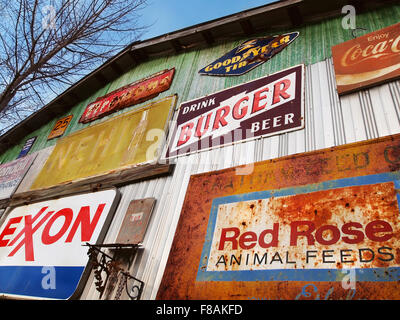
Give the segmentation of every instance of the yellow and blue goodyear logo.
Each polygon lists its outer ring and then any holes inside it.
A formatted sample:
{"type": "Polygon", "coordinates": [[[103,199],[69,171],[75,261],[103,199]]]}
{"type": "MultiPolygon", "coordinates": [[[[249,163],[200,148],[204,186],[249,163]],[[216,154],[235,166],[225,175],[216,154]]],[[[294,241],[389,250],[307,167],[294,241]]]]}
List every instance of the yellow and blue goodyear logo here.
{"type": "Polygon", "coordinates": [[[241,75],[247,72],[270,59],[276,54],[280,52],[299,36],[299,31],[285,34],[254,39],[246,41],[233,49],[221,57],[200,70],[199,71],[200,74],[213,75],[241,75]]]}

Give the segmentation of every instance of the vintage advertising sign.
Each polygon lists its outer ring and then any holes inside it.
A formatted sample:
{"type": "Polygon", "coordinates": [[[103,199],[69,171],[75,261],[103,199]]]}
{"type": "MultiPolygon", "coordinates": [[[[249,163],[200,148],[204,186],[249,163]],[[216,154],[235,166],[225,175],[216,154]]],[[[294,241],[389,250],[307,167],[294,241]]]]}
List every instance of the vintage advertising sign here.
{"type": "Polygon", "coordinates": [[[169,89],[173,79],[175,68],[168,70],[164,70],[144,79],[132,83],[124,87],[118,89],[104,96],[98,98],[93,102],[88,105],[79,120],[80,123],[86,123],[100,118],[124,108],[146,101],[155,97],[160,93],[169,89]]]}
{"type": "Polygon", "coordinates": [[[375,85],[400,77],[400,23],[396,24],[388,27],[362,36],[337,45],[332,48],[332,53],[337,85],[338,94],[344,94],[375,85]]]}
{"type": "Polygon", "coordinates": [[[105,174],[146,163],[153,163],[158,159],[157,150],[161,148],[164,142],[163,136],[174,109],[176,96],[170,96],[147,105],[140,109],[131,111],[97,124],[75,132],[59,140],[31,187],[31,190],[44,188],[60,184],[105,174]]]}
{"type": "Polygon", "coordinates": [[[73,115],[70,115],[68,116],[58,120],[55,124],[47,139],[48,140],[58,137],[62,136],[67,128],[70,122],[73,117],[73,115]]]}
{"type": "Polygon", "coordinates": [[[34,155],[28,155],[10,162],[0,165],[0,200],[10,198],[17,188],[32,164],[37,155],[33,154],[34,155]]]}
{"type": "Polygon", "coordinates": [[[0,228],[0,293],[9,296],[20,296],[32,298],[44,298],[67,299],[78,293],[91,270],[85,270],[88,260],[87,247],[82,246],[86,243],[94,244],[102,241],[119,199],[118,190],[110,189],[93,193],[83,194],[52,200],[37,203],[15,208],[7,216],[0,228]]]}
{"type": "Polygon", "coordinates": [[[28,139],[27,139],[23,147],[22,148],[20,153],[17,158],[18,159],[22,157],[23,157],[28,154],[37,138],[37,136],[33,137],[32,137],[28,139]]]}
{"type": "Polygon", "coordinates": [[[155,198],[145,198],[147,199],[132,200],[129,205],[116,240],[116,243],[121,244],[137,244],[142,243],[144,238],[145,234],[155,203],[155,198]]]}
{"type": "Polygon", "coordinates": [[[158,293],[158,299],[378,299],[400,299],[400,222],[399,218],[400,160],[400,135],[382,138],[255,163],[245,170],[250,174],[240,174],[242,167],[232,168],[191,176],[185,199],[164,275],[158,293]]]}
{"type": "Polygon", "coordinates": [[[180,106],[176,121],[176,125],[171,136],[166,154],[166,158],[174,157],[251,139],[262,136],[268,136],[304,128],[304,65],[299,65],[283,71],[197,99],[182,103],[180,106]]]}
{"type": "Polygon", "coordinates": [[[224,55],[200,70],[199,71],[200,74],[225,76],[226,75],[241,75],[249,71],[272,58],[275,55],[280,52],[296,39],[300,32],[293,32],[285,34],[253,39],[246,41],[233,49],[224,55]]]}

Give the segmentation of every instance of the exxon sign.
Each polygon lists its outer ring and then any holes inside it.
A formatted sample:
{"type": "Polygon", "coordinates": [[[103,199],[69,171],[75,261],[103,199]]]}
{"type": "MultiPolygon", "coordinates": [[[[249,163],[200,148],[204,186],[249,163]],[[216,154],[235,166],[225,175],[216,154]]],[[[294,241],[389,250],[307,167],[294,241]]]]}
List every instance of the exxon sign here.
{"type": "Polygon", "coordinates": [[[13,297],[67,299],[77,295],[82,288],[90,270],[85,270],[88,260],[86,242],[92,244],[99,243],[103,238],[120,196],[116,188],[92,193],[76,195],[23,206],[15,208],[7,215],[0,228],[0,294],[13,297]]]}

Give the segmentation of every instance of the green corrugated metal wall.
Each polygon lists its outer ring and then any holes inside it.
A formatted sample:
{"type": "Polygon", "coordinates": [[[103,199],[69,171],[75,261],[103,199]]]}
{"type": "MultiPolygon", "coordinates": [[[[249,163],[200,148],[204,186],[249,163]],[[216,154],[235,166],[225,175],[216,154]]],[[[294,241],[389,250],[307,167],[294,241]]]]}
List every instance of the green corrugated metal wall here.
{"type": "MultiPolygon", "coordinates": [[[[291,30],[281,30],[281,33],[300,31],[299,37],[283,51],[266,63],[241,76],[233,77],[218,77],[202,76],[197,73],[201,68],[227,52],[248,38],[241,38],[234,42],[227,42],[207,49],[185,52],[180,54],[152,59],[128,71],[117,79],[96,92],[89,98],[78,104],[64,115],[74,114],[74,116],[64,135],[65,136],[70,133],[104,120],[117,114],[128,111],[160,98],[174,93],[178,93],[178,105],[182,102],[202,96],[273,73],[300,63],[311,64],[324,60],[331,57],[331,46],[352,39],[351,30],[344,30],[341,25],[341,17],[291,30]],[[98,97],[125,85],[164,69],[171,68],[175,66],[176,72],[171,88],[154,99],[124,110],[88,124],[82,124],[78,123],[79,118],[87,105],[98,97]]],[[[356,15],[356,27],[367,29],[368,33],[396,23],[400,21],[400,5],[395,5],[372,12],[356,15]]],[[[47,141],[47,137],[55,123],[61,116],[28,135],[16,145],[8,150],[0,156],[0,162],[3,163],[14,160],[18,155],[26,139],[34,136],[38,137],[30,152],[34,152],[55,144],[59,138],[47,141]]]]}

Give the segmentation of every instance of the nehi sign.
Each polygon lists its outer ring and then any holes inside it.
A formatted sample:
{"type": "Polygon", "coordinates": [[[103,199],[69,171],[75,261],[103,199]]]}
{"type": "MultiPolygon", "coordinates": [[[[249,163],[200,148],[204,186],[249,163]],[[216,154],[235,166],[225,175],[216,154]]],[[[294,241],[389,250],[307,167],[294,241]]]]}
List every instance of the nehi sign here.
{"type": "Polygon", "coordinates": [[[79,121],[81,123],[86,123],[100,118],[124,108],[140,103],[153,98],[170,87],[174,75],[175,69],[170,69],[159,72],[147,78],[140,80],[118,89],[102,97],[98,98],[87,106],[79,121]]]}
{"type": "Polygon", "coordinates": [[[86,242],[93,244],[102,241],[120,196],[115,188],[92,193],[82,194],[58,199],[45,201],[14,208],[7,216],[0,228],[0,293],[9,296],[22,296],[30,298],[45,298],[66,299],[72,296],[76,290],[82,289],[85,279],[89,274],[90,270],[85,270],[88,260],[87,247],[83,246],[86,242]]]}
{"type": "Polygon", "coordinates": [[[15,191],[33,162],[37,155],[33,154],[34,155],[28,155],[7,163],[0,165],[0,200],[9,198],[15,191]]]}
{"type": "Polygon", "coordinates": [[[287,33],[287,34],[271,36],[249,40],[243,43],[200,70],[198,73],[208,75],[241,75],[249,71],[267,61],[280,52],[296,39],[300,33],[298,32],[287,33]]]}
{"type": "Polygon", "coordinates": [[[139,109],[133,110],[99,123],[77,131],[59,140],[31,187],[31,190],[39,189],[101,175],[137,165],[154,162],[157,157],[157,151],[165,141],[157,135],[164,134],[175,105],[176,96],[170,96],[149,104],[139,109]]]}

